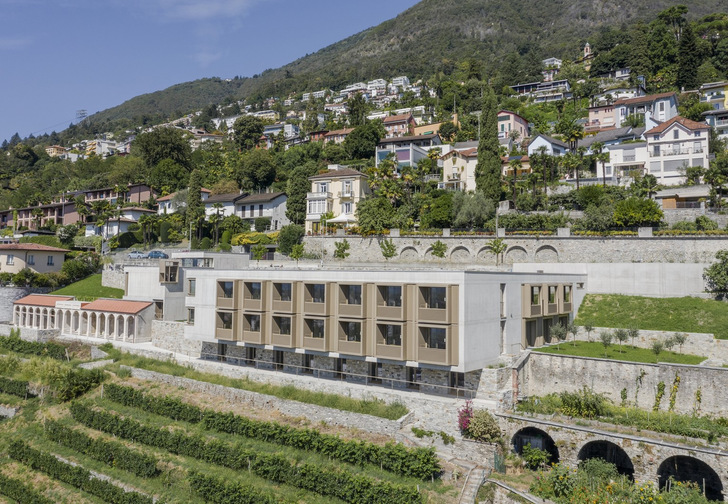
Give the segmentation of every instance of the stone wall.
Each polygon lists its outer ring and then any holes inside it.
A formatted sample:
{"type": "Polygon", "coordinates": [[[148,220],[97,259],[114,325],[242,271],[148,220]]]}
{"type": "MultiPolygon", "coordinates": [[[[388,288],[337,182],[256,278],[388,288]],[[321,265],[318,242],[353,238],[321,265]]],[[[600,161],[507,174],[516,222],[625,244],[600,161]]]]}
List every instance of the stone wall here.
{"type": "MultiPolygon", "coordinates": [[[[20,338],[27,341],[38,342],[46,342],[60,337],[60,329],[39,329],[20,327],[20,338]]],[[[9,324],[0,324],[0,336],[10,336],[10,331],[17,328],[9,324]]]]}
{"type": "Polygon", "coordinates": [[[13,302],[23,297],[33,293],[47,293],[52,290],[49,288],[38,288],[16,287],[0,287],[0,322],[12,322],[13,302]]]}
{"type": "Polygon", "coordinates": [[[202,350],[202,342],[185,338],[184,332],[185,322],[176,322],[155,320],[152,321],[151,334],[152,342],[153,346],[192,357],[199,358],[202,350]]]}
{"type": "Polygon", "coordinates": [[[217,397],[241,406],[241,411],[246,405],[264,409],[276,410],[289,417],[304,417],[313,423],[324,422],[334,425],[349,427],[394,437],[402,427],[404,420],[394,421],[368,415],[343,411],[316,405],[278,398],[273,396],[208,383],[135,368],[130,368],[133,377],[166,384],[205,394],[212,397],[217,397]]]}
{"type": "Polygon", "coordinates": [[[726,228],[728,225],[728,214],[720,214],[707,210],[704,208],[698,208],[694,209],[673,209],[663,210],[664,217],[663,219],[667,224],[672,225],[677,222],[685,221],[694,222],[697,217],[704,215],[717,222],[720,228],[726,228]]]}
{"type": "Polygon", "coordinates": [[[105,266],[102,272],[102,285],[106,287],[118,288],[123,290],[126,286],[126,276],[123,263],[105,266]]]}
{"type": "MultiPolygon", "coordinates": [[[[717,251],[728,248],[728,237],[651,237],[647,238],[627,237],[540,237],[508,236],[504,239],[509,248],[504,255],[504,264],[523,263],[629,263],[636,262],[653,263],[657,262],[676,263],[712,263],[717,251]]],[[[465,265],[495,266],[495,257],[490,251],[489,246],[492,236],[474,237],[449,236],[390,237],[397,249],[397,256],[389,261],[397,263],[426,263],[437,264],[443,267],[461,267],[465,265]],[[435,258],[431,252],[432,244],[439,240],[447,245],[446,259],[435,258]]],[[[344,238],[335,236],[308,236],[304,239],[306,251],[313,253],[324,251],[324,260],[343,264],[354,262],[384,262],[379,244],[383,237],[347,236],[350,255],[345,261],[334,260],[335,243],[344,238]]]]}
{"type": "Polygon", "coordinates": [[[626,389],[628,402],[643,409],[653,409],[659,382],[664,382],[665,391],[660,403],[660,410],[667,411],[669,407],[669,395],[677,375],[680,379],[674,409],[675,413],[690,414],[697,410],[701,413],[712,415],[725,415],[725,392],[728,388],[728,371],[723,368],[669,364],[647,364],[531,352],[516,374],[519,397],[528,396],[543,396],[551,393],[576,392],[585,386],[597,393],[603,394],[616,404],[621,403],[621,390],[626,389]],[[698,390],[702,399],[697,402],[698,390]]]}

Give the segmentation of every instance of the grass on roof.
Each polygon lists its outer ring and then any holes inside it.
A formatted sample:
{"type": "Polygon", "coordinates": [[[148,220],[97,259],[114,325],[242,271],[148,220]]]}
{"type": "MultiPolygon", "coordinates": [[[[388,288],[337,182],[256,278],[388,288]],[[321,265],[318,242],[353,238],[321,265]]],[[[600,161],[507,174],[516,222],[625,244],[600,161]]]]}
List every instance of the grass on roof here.
{"type": "Polygon", "coordinates": [[[607,348],[600,342],[569,341],[556,345],[534,349],[533,351],[554,354],[617,360],[644,363],[654,363],[658,362],[693,365],[700,364],[706,357],[665,350],[656,355],[651,349],[641,348],[626,344],[621,345],[614,343],[607,348]]]}
{"type": "Polygon", "coordinates": [[[92,301],[98,298],[109,298],[122,299],[125,290],[111,287],[102,286],[101,282],[102,278],[102,274],[95,274],[53,292],[54,295],[62,295],[75,296],[78,300],[85,301],[92,301]]]}

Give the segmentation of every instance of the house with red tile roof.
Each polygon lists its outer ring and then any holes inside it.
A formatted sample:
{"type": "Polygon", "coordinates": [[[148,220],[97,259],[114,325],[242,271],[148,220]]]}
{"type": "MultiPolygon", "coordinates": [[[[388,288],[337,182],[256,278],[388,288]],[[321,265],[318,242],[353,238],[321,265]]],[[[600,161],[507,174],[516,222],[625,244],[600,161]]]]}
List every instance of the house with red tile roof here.
{"type": "Polygon", "coordinates": [[[382,120],[386,133],[385,138],[412,136],[414,134],[414,130],[416,123],[412,114],[410,113],[404,114],[394,115],[386,117],[382,120]]]}
{"type": "Polygon", "coordinates": [[[617,100],[614,104],[615,121],[615,126],[619,128],[625,124],[627,117],[632,116],[645,117],[645,124],[649,127],[648,118],[658,122],[662,122],[667,121],[678,115],[677,105],[678,106],[676,93],[672,92],[666,92],[657,94],[636,97],[617,100]]]}
{"type": "Polygon", "coordinates": [[[43,273],[60,272],[65,259],[65,255],[69,250],[34,243],[15,243],[11,244],[0,244],[0,272],[15,274],[26,268],[36,273],[43,273]]]}
{"type": "Polygon", "coordinates": [[[683,184],[685,180],[685,167],[698,167],[708,168],[709,138],[710,126],[704,123],[700,123],[680,116],[676,116],[645,132],[644,136],[647,141],[647,147],[649,158],[648,173],[654,175],[660,184],[667,185],[683,184]]]}

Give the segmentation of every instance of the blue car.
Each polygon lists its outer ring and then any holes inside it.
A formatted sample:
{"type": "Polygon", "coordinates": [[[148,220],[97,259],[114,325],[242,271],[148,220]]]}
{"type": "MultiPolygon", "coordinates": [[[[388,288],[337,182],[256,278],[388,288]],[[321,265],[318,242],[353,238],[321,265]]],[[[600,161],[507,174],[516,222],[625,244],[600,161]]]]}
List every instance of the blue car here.
{"type": "Polygon", "coordinates": [[[150,251],[147,255],[147,258],[154,259],[166,259],[170,257],[165,253],[161,251],[157,250],[152,250],[154,251],[150,251]]]}

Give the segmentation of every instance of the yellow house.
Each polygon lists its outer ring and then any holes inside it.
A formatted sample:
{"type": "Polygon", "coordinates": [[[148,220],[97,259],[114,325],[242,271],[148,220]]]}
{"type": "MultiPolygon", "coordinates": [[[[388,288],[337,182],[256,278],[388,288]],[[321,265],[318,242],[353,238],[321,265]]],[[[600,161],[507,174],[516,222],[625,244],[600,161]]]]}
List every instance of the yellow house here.
{"type": "Polygon", "coordinates": [[[25,268],[27,268],[36,273],[42,273],[59,272],[61,270],[67,250],[34,243],[17,243],[15,244],[0,244],[0,272],[16,274],[25,268]]]}
{"type": "Polygon", "coordinates": [[[318,233],[321,229],[321,217],[331,211],[333,215],[329,222],[347,224],[356,221],[356,207],[360,200],[370,193],[366,175],[356,170],[338,165],[329,165],[329,169],[324,173],[308,177],[312,184],[311,191],[307,195],[306,233],[318,233]]]}

